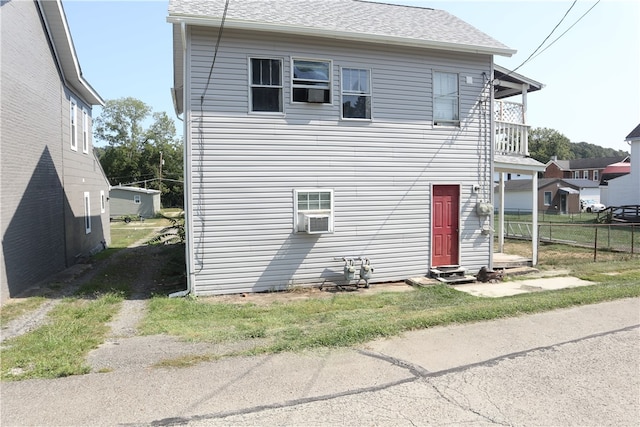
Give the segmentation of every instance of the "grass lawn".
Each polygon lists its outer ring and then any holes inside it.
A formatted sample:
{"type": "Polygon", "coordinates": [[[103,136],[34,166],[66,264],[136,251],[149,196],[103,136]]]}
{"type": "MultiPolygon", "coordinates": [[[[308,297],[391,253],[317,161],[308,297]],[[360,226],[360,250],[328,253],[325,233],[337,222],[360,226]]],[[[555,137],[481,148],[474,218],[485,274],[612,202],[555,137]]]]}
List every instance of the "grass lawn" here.
{"type": "Polygon", "coordinates": [[[84,360],[88,352],[102,343],[109,330],[107,323],[119,309],[121,297],[110,293],[94,300],[65,299],[49,313],[49,322],[33,331],[3,343],[0,361],[1,380],[13,380],[35,378],[53,378],[88,373],[90,369],[84,360]]]}
{"type": "MultiPolygon", "coordinates": [[[[271,302],[267,304],[222,302],[220,298],[172,298],[158,296],[148,300],[147,313],[140,327],[139,334],[168,334],[189,341],[224,343],[242,342],[248,350],[229,353],[225,355],[272,353],[286,351],[298,351],[311,348],[351,346],[381,337],[396,335],[406,331],[456,323],[477,322],[623,298],[640,296],[640,255],[621,254],[604,252],[605,262],[593,262],[591,250],[559,245],[548,245],[540,253],[540,267],[567,269],[571,275],[596,282],[596,285],[562,290],[530,293],[501,298],[480,298],[458,291],[453,287],[442,284],[403,292],[384,292],[375,294],[347,293],[271,302]]],[[[126,263],[137,261],[123,257],[124,265],[116,266],[96,282],[89,283],[83,290],[94,298],[65,300],[49,314],[49,323],[29,333],[4,342],[0,355],[2,379],[47,378],[86,373],[88,369],[85,360],[86,354],[103,342],[108,331],[108,322],[117,311],[131,281],[126,263]]],[[[183,366],[216,358],[222,355],[199,355],[174,361],[168,359],[162,366],[183,366]]],[[[507,254],[530,251],[530,243],[507,241],[507,254]]],[[[184,253],[182,245],[170,245],[166,250],[174,251],[178,259],[184,253]]]]}

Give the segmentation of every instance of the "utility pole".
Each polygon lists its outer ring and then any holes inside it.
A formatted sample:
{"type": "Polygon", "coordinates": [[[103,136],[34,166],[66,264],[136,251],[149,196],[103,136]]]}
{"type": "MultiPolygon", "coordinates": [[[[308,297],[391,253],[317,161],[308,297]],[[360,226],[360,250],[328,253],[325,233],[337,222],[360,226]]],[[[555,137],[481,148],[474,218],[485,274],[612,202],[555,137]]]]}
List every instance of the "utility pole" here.
{"type": "Polygon", "coordinates": [[[164,162],[163,158],[163,154],[161,150],[160,152],[159,173],[159,189],[161,193],[162,191],[162,170],[164,162]]]}

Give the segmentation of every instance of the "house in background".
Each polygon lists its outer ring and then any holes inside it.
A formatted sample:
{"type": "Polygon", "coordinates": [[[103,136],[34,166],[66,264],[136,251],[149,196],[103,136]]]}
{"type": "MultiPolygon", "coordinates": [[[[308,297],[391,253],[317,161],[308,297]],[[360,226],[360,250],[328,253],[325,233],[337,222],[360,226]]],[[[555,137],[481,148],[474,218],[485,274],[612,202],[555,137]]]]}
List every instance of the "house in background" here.
{"type": "Polygon", "coordinates": [[[161,192],[158,190],[121,186],[112,186],[109,192],[110,215],[112,219],[125,216],[138,216],[142,218],[152,218],[159,214],[161,209],[161,202],[160,200],[161,192]]]}
{"type": "MultiPolygon", "coordinates": [[[[549,214],[575,214],[581,212],[580,199],[593,200],[599,191],[598,183],[590,180],[543,178],[537,180],[537,211],[549,214]]],[[[504,192],[504,212],[509,213],[519,213],[527,214],[532,213],[533,209],[532,199],[531,180],[518,180],[505,181],[504,192]]],[[[498,200],[497,209],[501,207],[498,200]]],[[[495,192],[500,191],[497,186],[495,192]]]]}
{"type": "Polygon", "coordinates": [[[109,244],[110,236],[108,196],[109,184],[100,167],[92,146],[92,105],[103,105],[103,101],[82,75],[61,1],[3,1],[0,7],[2,43],[0,85],[2,92],[0,99],[1,153],[0,167],[1,217],[0,297],[3,301],[16,295],[51,275],[102,249],[109,244]]]}
{"type": "MultiPolygon", "coordinates": [[[[174,96],[177,113],[185,117],[185,207],[187,234],[188,291],[199,295],[265,291],[300,284],[340,283],[343,279],[343,258],[368,258],[375,269],[371,283],[428,275],[432,269],[446,267],[473,272],[492,264],[492,186],[494,135],[492,131],[494,72],[502,75],[500,93],[523,91],[522,79],[494,66],[494,55],[510,56],[514,51],[445,11],[362,1],[307,2],[302,0],[229,2],[224,23],[225,1],[170,1],[168,19],[174,30],[174,96]]],[[[538,171],[542,164],[530,162],[517,144],[504,146],[503,166],[518,172],[538,171]]]]}
{"type": "Polygon", "coordinates": [[[628,169],[622,169],[624,164],[618,166],[615,170],[611,170],[612,176],[607,180],[606,185],[601,186],[602,197],[603,203],[609,206],[640,205],[640,124],[627,135],[626,140],[630,145],[631,152],[630,157],[630,162],[626,162],[628,169]],[[616,177],[612,174],[621,174],[616,177]]]}
{"type": "Polygon", "coordinates": [[[628,156],[617,156],[619,157],[599,158],[592,158],[565,160],[558,160],[556,156],[547,162],[545,171],[543,177],[548,178],[577,179],[585,179],[600,182],[605,168],[611,164],[628,160],[628,156]]]}

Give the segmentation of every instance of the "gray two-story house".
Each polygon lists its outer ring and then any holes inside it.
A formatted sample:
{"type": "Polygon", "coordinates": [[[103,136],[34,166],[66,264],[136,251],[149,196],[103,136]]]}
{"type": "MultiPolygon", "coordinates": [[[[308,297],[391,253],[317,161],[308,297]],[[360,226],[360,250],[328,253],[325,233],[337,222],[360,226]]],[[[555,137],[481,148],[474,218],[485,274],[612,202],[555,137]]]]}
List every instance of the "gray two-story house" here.
{"type": "MultiPolygon", "coordinates": [[[[365,257],[374,269],[370,283],[400,280],[448,268],[474,272],[491,265],[493,208],[494,106],[494,55],[511,56],[515,51],[445,11],[352,0],[313,2],[300,0],[274,1],[170,1],[168,19],[174,30],[174,95],[176,110],[185,123],[185,204],[187,227],[188,291],[197,295],[265,291],[290,286],[345,281],[344,259],[354,259],[357,270],[365,257]]],[[[523,83],[502,71],[502,89],[526,94],[523,83]]],[[[524,160],[527,146],[501,148],[501,155],[512,149],[524,160]]],[[[536,169],[526,160],[512,164],[515,171],[536,169]]],[[[500,171],[511,171],[510,160],[503,155],[500,171]]]]}
{"type": "Polygon", "coordinates": [[[0,168],[1,220],[0,295],[3,300],[16,295],[51,275],[104,248],[110,241],[108,202],[109,184],[94,153],[92,142],[92,105],[103,105],[103,100],[83,77],[61,1],[2,1],[1,6],[1,41],[0,124],[1,144],[0,168]]]}

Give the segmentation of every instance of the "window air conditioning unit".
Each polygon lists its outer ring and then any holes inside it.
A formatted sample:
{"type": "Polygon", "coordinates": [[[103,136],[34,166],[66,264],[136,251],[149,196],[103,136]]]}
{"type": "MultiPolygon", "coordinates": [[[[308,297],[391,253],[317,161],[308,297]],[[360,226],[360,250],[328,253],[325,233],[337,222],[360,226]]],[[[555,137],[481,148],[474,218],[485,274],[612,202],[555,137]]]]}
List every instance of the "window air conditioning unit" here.
{"type": "Polygon", "coordinates": [[[325,89],[308,89],[308,102],[313,103],[324,103],[325,101],[325,89]]]}
{"type": "Polygon", "coordinates": [[[330,232],[330,215],[308,215],[304,214],[304,229],[306,233],[311,234],[315,234],[326,233],[330,232]]]}

